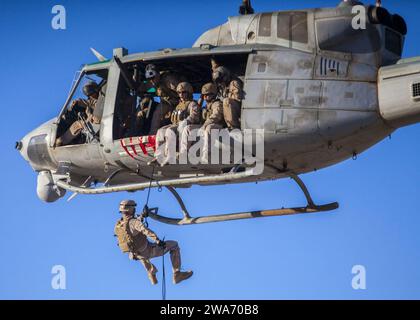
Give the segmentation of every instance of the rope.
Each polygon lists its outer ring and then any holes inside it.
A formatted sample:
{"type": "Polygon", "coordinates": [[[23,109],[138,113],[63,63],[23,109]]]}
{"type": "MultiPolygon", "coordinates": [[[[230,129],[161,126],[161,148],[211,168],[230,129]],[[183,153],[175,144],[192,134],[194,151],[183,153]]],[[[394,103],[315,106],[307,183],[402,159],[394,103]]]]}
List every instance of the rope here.
{"type": "Polygon", "coordinates": [[[148,223],[147,219],[149,211],[148,205],[150,197],[151,190],[151,186],[153,179],[155,168],[155,166],[153,166],[152,175],[151,173],[150,181],[148,189],[148,192],[146,202],[143,209],[143,217],[145,226],[148,227],[148,223]]]}
{"type": "Polygon", "coordinates": [[[155,168],[155,166],[153,166],[152,174],[150,178],[150,182],[149,184],[147,197],[145,206],[148,206],[150,195],[151,190],[151,186],[153,179],[155,168]]]}
{"type": "MultiPolygon", "coordinates": [[[[163,247],[162,264],[162,300],[166,300],[166,283],[165,266],[165,244],[163,247]]],[[[162,241],[164,241],[165,238],[164,237],[162,241]]]]}
{"type": "MultiPolygon", "coordinates": [[[[163,250],[162,259],[162,286],[161,290],[162,296],[162,300],[166,300],[166,285],[165,264],[165,245],[163,245],[162,250],[163,250]]],[[[148,215],[148,205],[150,197],[151,189],[151,185],[153,180],[155,168],[155,166],[153,166],[152,174],[150,178],[150,182],[149,184],[147,197],[143,212],[147,211],[147,214],[144,219],[146,227],[148,227],[147,217],[148,215]]],[[[163,243],[165,238],[162,239],[163,243]]],[[[161,187],[158,188],[161,189],[161,187]]]]}

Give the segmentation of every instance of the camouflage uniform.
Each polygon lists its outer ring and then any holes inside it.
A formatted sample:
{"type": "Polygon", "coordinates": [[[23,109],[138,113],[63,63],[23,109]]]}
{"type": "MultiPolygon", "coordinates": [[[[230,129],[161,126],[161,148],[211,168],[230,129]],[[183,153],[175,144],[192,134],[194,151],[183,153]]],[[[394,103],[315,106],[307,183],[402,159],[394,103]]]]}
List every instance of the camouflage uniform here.
{"type": "Polygon", "coordinates": [[[169,252],[171,260],[173,272],[176,272],[180,270],[181,264],[180,250],[177,241],[165,241],[165,246],[164,248],[157,245],[160,240],[156,234],[144,225],[140,220],[124,216],[123,219],[128,220],[129,218],[129,229],[136,243],[137,252],[132,252],[133,258],[140,261],[143,265],[148,273],[153,274],[157,273],[157,268],[151,263],[150,259],[161,256],[169,252]],[[149,237],[154,243],[148,242],[149,237]]]}
{"type": "Polygon", "coordinates": [[[223,115],[223,106],[222,102],[218,99],[216,99],[206,105],[205,111],[203,115],[204,121],[202,128],[205,128],[213,125],[222,128],[225,126],[225,123],[223,115]]]}
{"type": "Polygon", "coordinates": [[[78,99],[74,101],[69,109],[64,116],[64,120],[72,120],[74,121],[69,128],[61,137],[57,139],[57,146],[70,144],[74,140],[79,137],[81,133],[85,126],[83,120],[77,120],[79,112],[83,118],[84,116],[86,123],[100,124],[100,119],[94,116],[94,112],[97,101],[98,100],[90,96],[88,99],[78,99]]]}
{"type": "MultiPolygon", "coordinates": [[[[208,83],[203,86],[202,91],[202,97],[206,95],[214,97],[207,100],[207,104],[202,114],[204,123],[199,130],[198,134],[203,140],[203,144],[202,148],[203,156],[208,154],[211,130],[214,129],[222,129],[225,125],[223,113],[223,106],[222,102],[218,99],[216,99],[217,93],[217,88],[213,83],[208,83]]],[[[199,126],[194,127],[188,126],[184,131],[182,136],[180,149],[180,153],[186,153],[188,150],[190,142],[189,143],[188,138],[191,134],[192,129],[196,128],[199,126]]]]}
{"type": "Polygon", "coordinates": [[[118,244],[123,253],[130,253],[130,258],[141,262],[147,271],[150,280],[152,284],[157,284],[157,279],[156,274],[158,269],[151,263],[150,259],[161,256],[169,252],[172,264],[173,274],[173,282],[176,284],[191,277],[193,273],[192,271],[181,272],[181,263],[180,250],[177,241],[168,241],[164,242],[159,240],[158,236],[143,223],[143,214],[141,220],[135,217],[135,209],[137,205],[135,201],[131,200],[123,200],[120,204],[120,211],[123,215],[121,219],[117,221],[113,232],[118,239],[118,244]],[[154,243],[149,242],[149,237],[154,243]]]}
{"type": "Polygon", "coordinates": [[[203,140],[202,155],[202,163],[208,163],[209,149],[211,138],[211,130],[216,130],[214,129],[220,130],[227,126],[226,125],[224,119],[224,112],[223,103],[217,99],[207,104],[206,108],[205,117],[205,121],[202,127],[201,126],[200,134],[203,140]]]}
{"type": "MultiPolygon", "coordinates": [[[[194,126],[198,126],[201,121],[201,109],[197,103],[197,102],[192,99],[192,88],[189,83],[188,86],[191,92],[191,98],[180,102],[172,113],[171,116],[171,122],[172,124],[159,129],[156,137],[157,151],[155,157],[164,163],[174,163],[176,159],[176,153],[174,153],[178,134],[182,135],[185,128],[189,127],[190,130],[194,126]],[[162,148],[158,148],[166,141],[164,155],[162,148]],[[165,160],[162,159],[165,155],[165,160]]],[[[179,84],[178,88],[183,85],[188,84],[186,82],[179,84]]]]}
{"type": "Polygon", "coordinates": [[[188,101],[181,101],[173,112],[172,111],[171,120],[172,124],[159,129],[156,138],[157,147],[161,145],[166,141],[164,155],[161,148],[157,148],[156,157],[162,160],[163,157],[166,156],[166,162],[175,162],[176,156],[174,153],[175,148],[173,148],[177,142],[176,140],[179,135],[183,136],[183,132],[192,130],[192,128],[198,128],[201,120],[201,111],[196,101],[192,100],[188,101]],[[186,125],[187,126],[181,125],[181,122],[186,125]]]}
{"type": "Polygon", "coordinates": [[[157,95],[160,97],[160,102],[153,114],[151,122],[150,135],[155,135],[158,129],[170,123],[170,117],[172,112],[179,102],[179,99],[177,94],[176,89],[181,80],[179,76],[173,73],[169,72],[164,73],[160,74],[160,80],[156,83],[150,80],[140,86],[139,89],[140,92],[146,92],[151,89],[155,87],[157,95]]]}
{"type": "Polygon", "coordinates": [[[223,66],[214,65],[212,69],[213,71],[213,79],[215,74],[225,74],[224,79],[219,85],[219,98],[223,101],[223,105],[224,119],[226,123],[228,129],[232,130],[237,128],[240,129],[241,104],[243,97],[243,82],[238,78],[232,78],[229,71],[223,66]]]}
{"type": "Polygon", "coordinates": [[[243,97],[243,85],[242,81],[238,79],[233,79],[222,91],[221,96],[223,103],[223,109],[224,119],[226,123],[228,129],[240,129],[241,125],[240,126],[241,108],[241,104],[243,97]]]}

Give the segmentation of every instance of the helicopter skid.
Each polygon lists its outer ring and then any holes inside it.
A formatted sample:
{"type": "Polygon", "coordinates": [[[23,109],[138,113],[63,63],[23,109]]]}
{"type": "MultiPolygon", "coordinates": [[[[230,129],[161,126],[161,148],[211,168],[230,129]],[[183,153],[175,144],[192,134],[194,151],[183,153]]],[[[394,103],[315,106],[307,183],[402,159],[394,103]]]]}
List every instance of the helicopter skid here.
{"type": "Polygon", "coordinates": [[[85,186],[72,186],[64,180],[57,179],[56,184],[59,187],[76,193],[87,194],[99,194],[126,191],[134,191],[157,187],[159,188],[164,187],[174,196],[181,208],[183,216],[181,219],[167,217],[159,215],[157,208],[149,209],[149,216],[155,220],[163,223],[175,225],[184,225],[220,222],[245,219],[302,214],[330,211],[337,209],[340,205],[336,202],[323,205],[316,205],[313,200],[306,186],[299,176],[293,172],[283,172],[296,182],[306,197],[307,202],[307,206],[303,207],[287,208],[255,211],[197,217],[191,217],[181,197],[175,188],[195,183],[218,182],[226,182],[234,180],[239,180],[250,176],[250,172],[233,172],[210,177],[201,177],[177,179],[162,181],[151,180],[150,182],[137,184],[114,186],[108,186],[92,189],[85,186]]]}
{"type": "Polygon", "coordinates": [[[149,213],[149,217],[159,222],[174,225],[185,225],[209,223],[237,220],[257,218],[292,215],[299,214],[304,214],[322,212],[336,210],[339,206],[338,202],[327,204],[325,205],[290,208],[286,208],[267,210],[226,214],[206,216],[193,218],[194,217],[185,217],[182,219],[171,218],[160,215],[156,213],[149,213]]]}
{"type": "Polygon", "coordinates": [[[176,199],[182,210],[183,215],[182,219],[171,218],[159,215],[157,207],[149,210],[148,216],[159,222],[174,225],[185,225],[209,223],[237,220],[257,218],[303,214],[331,211],[339,208],[339,204],[335,202],[323,205],[316,205],[313,200],[304,182],[295,174],[289,171],[287,175],[296,182],[303,192],[306,198],[308,203],[306,207],[284,208],[279,209],[265,210],[227,214],[214,215],[199,217],[191,217],[181,197],[175,189],[171,186],[166,186],[166,187],[176,199]]]}

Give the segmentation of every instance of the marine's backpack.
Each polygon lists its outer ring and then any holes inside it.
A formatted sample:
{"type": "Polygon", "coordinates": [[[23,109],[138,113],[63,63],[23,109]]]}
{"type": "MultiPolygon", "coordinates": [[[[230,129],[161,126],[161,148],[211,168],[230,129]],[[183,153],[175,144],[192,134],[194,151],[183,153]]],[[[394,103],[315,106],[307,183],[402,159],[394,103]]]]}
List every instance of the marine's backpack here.
{"type": "Polygon", "coordinates": [[[121,219],[117,221],[117,222],[114,229],[115,236],[117,237],[118,241],[118,245],[122,252],[126,253],[129,252],[133,252],[134,246],[134,240],[129,229],[129,223],[131,219],[126,220],[122,219],[121,219]]]}

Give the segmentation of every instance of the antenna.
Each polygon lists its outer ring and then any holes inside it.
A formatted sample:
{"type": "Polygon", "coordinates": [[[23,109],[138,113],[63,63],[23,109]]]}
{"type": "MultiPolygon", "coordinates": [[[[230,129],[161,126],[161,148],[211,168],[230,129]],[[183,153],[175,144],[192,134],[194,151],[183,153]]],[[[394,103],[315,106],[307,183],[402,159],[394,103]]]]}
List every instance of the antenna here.
{"type": "Polygon", "coordinates": [[[253,9],[251,4],[251,0],[243,0],[243,2],[241,6],[239,8],[239,14],[242,15],[254,14],[254,9],[253,9]]]}

